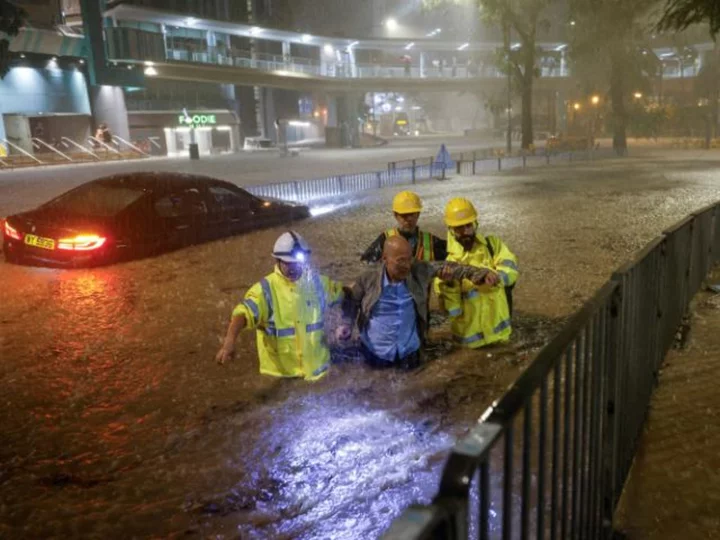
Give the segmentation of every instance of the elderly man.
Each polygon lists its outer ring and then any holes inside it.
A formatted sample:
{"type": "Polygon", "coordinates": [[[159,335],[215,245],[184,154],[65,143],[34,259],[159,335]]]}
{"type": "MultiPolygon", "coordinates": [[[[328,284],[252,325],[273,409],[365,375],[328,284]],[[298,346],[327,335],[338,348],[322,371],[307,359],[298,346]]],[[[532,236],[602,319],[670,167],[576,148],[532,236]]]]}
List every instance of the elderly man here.
{"type": "MultiPolygon", "coordinates": [[[[432,281],[436,277],[454,280],[466,280],[479,285],[484,284],[488,270],[454,263],[417,261],[414,257],[410,243],[401,236],[392,236],[384,243],[382,265],[363,274],[351,287],[350,314],[354,320],[356,315],[361,339],[360,347],[369,364],[375,367],[397,367],[411,369],[421,364],[421,349],[425,341],[428,325],[428,297],[432,281]]],[[[347,329],[340,333],[347,337],[347,329]]]]}

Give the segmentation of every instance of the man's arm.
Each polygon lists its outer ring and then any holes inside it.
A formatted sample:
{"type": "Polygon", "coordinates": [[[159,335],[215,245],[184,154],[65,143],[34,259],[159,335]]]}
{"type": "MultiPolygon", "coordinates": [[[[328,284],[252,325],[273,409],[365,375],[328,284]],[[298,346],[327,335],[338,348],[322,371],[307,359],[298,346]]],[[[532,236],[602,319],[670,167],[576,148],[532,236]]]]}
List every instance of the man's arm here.
{"type": "Polygon", "coordinates": [[[216,355],[216,359],[219,363],[223,363],[233,357],[235,349],[235,343],[240,332],[246,328],[256,328],[265,324],[268,318],[268,309],[260,283],[257,283],[248,290],[244,300],[235,307],[233,311],[231,321],[229,325],[221,348],[216,355]]]}
{"type": "Polygon", "coordinates": [[[235,349],[235,343],[239,334],[247,325],[247,321],[244,315],[241,315],[233,317],[229,326],[222,346],[216,356],[216,361],[221,364],[223,364],[233,356],[235,349]]]}
{"type": "Polygon", "coordinates": [[[376,239],[364,252],[361,257],[361,261],[371,263],[377,262],[382,258],[382,254],[386,237],[384,233],[381,233],[376,239]]]}
{"type": "Polygon", "coordinates": [[[466,279],[472,282],[476,285],[484,284],[490,271],[489,269],[467,265],[463,265],[453,262],[435,262],[428,263],[431,267],[431,277],[437,277],[444,281],[460,281],[466,279]]]}

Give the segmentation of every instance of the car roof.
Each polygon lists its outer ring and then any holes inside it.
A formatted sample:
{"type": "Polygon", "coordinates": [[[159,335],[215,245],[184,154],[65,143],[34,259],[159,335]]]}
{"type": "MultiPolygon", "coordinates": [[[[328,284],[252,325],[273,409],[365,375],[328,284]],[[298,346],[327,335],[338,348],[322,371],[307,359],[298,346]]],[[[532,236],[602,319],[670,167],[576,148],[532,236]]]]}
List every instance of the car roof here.
{"type": "Polygon", "coordinates": [[[169,191],[202,185],[217,185],[238,187],[229,182],[205,176],[174,172],[149,172],[143,172],[125,173],[98,178],[92,182],[111,187],[127,187],[155,191],[169,191]]]}

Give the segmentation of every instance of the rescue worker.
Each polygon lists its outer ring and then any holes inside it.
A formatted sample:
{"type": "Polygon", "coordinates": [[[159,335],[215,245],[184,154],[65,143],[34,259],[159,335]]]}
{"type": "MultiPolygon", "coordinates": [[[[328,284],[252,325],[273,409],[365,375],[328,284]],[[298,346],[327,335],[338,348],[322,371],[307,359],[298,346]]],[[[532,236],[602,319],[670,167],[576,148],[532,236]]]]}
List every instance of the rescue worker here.
{"type": "Polygon", "coordinates": [[[445,211],[445,222],[448,227],[448,260],[490,270],[484,284],[479,286],[467,280],[437,283],[441,304],[450,316],[451,330],[456,341],[467,347],[476,348],[495,343],[507,341],[511,334],[512,291],[518,276],[517,259],[504,242],[496,236],[484,236],[478,232],[478,214],[473,204],[465,198],[455,198],[448,202],[445,211]]]}
{"type": "Polygon", "coordinates": [[[417,225],[422,207],[421,198],[412,191],[402,191],[394,197],[392,207],[398,227],[385,231],[368,247],[361,257],[362,261],[372,263],[380,261],[382,257],[384,244],[387,238],[399,235],[405,238],[410,244],[413,256],[417,260],[426,261],[445,260],[447,253],[447,245],[446,241],[426,232],[420,230],[417,225]]]}
{"type": "Polygon", "coordinates": [[[314,381],[326,373],[330,363],[330,353],[325,343],[324,316],[327,308],[340,302],[344,296],[341,284],[311,271],[307,265],[311,252],[309,245],[299,234],[292,230],[282,234],[275,243],[273,253],[276,263],[274,271],[249,289],[243,302],[236,306],[222,346],[216,356],[218,362],[223,363],[233,356],[237,337],[241,330],[247,328],[256,330],[257,347],[261,374],[279,377],[296,377],[314,381]]]}
{"type": "MultiPolygon", "coordinates": [[[[360,347],[362,355],[371,366],[380,368],[389,367],[411,369],[420,365],[422,360],[422,347],[425,343],[429,320],[428,297],[432,280],[439,275],[444,279],[465,280],[480,287],[489,273],[488,269],[448,262],[431,262],[414,260],[410,243],[401,236],[391,236],[384,244],[382,266],[366,271],[351,287],[349,316],[352,321],[357,320],[360,333],[360,347]]],[[[338,332],[340,339],[349,337],[350,331],[340,328],[338,332]]]]}

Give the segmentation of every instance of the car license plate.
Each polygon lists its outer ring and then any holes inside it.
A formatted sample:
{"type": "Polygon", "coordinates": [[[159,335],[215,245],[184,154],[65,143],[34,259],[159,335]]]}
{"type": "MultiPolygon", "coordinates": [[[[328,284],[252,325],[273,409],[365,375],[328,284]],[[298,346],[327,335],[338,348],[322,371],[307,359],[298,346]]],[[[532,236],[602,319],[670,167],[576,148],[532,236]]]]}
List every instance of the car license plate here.
{"type": "Polygon", "coordinates": [[[44,249],[53,250],[55,249],[55,242],[53,239],[40,237],[30,234],[26,234],[24,238],[25,244],[37,247],[44,249]]]}

